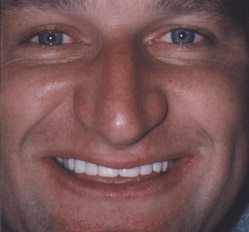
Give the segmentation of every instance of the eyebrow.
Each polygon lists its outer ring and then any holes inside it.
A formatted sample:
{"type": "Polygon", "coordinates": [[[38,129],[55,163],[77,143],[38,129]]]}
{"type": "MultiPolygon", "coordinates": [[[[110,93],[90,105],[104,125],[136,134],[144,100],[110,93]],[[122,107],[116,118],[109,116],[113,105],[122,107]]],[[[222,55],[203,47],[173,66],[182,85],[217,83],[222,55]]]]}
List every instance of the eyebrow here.
{"type": "Polygon", "coordinates": [[[164,12],[176,14],[187,14],[191,13],[208,14],[214,16],[223,16],[232,18],[236,18],[237,17],[236,13],[235,1],[237,0],[159,0],[155,2],[155,7],[158,12],[164,12]]]}
{"type": "MultiPolygon", "coordinates": [[[[84,6],[89,2],[95,2],[95,0],[2,0],[1,4],[3,8],[10,7],[25,7],[29,6],[42,7],[46,6],[51,7],[61,8],[70,7],[78,5],[82,5],[84,6]]],[[[152,0],[146,2],[150,2],[154,3],[155,7],[159,9],[162,8],[168,8],[166,9],[173,8],[171,9],[176,8],[175,9],[179,8],[190,9],[199,8],[214,7],[220,5],[221,1],[219,0],[152,0]]]]}
{"type": "MultiPolygon", "coordinates": [[[[183,10],[188,12],[189,11],[193,11],[205,9],[206,11],[207,9],[209,10],[214,7],[209,7],[212,5],[210,4],[205,4],[205,1],[191,0],[158,0],[155,5],[155,8],[159,11],[169,11],[173,12],[174,11],[176,12],[183,11],[183,10]]],[[[217,2],[217,0],[207,0],[206,2],[212,3],[217,2]]]]}
{"type": "MultiPolygon", "coordinates": [[[[232,11],[234,10],[232,6],[233,0],[144,0],[147,4],[149,9],[154,12],[162,14],[170,14],[168,15],[177,14],[182,14],[195,13],[197,12],[202,13],[206,13],[211,15],[228,16],[232,18],[234,12],[232,11]]],[[[64,9],[62,10],[75,9],[83,9],[87,10],[89,5],[92,7],[97,5],[95,0],[1,0],[1,6],[2,10],[13,8],[20,8],[33,7],[45,9],[47,8],[64,9]]]]}

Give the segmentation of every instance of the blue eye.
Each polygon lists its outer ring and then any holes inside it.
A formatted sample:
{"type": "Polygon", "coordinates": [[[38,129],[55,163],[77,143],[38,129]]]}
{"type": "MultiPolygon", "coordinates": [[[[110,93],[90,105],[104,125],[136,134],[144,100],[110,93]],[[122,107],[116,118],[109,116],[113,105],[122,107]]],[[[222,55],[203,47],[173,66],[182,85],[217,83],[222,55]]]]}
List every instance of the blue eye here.
{"type": "Polygon", "coordinates": [[[57,46],[65,44],[72,42],[72,40],[70,36],[62,32],[54,30],[55,31],[45,31],[37,33],[37,35],[33,36],[30,40],[30,42],[39,44],[43,46],[57,46]]]}
{"type": "Polygon", "coordinates": [[[39,35],[39,43],[42,45],[47,45],[51,46],[58,45],[62,44],[63,38],[62,33],[56,31],[52,32],[48,31],[50,32],[43,33],[39,35]]]}
{"type": "Polygon", "coordinates": [[[183,45],[187,45],[196,43],[200,42],[204,40],[203,36],[202,36],[193,30],[189,29],[174,29],[162,35],[158,40],[169,44],[183,45]]]}
{"type": "Polygon", "coordinates": [[[171,39],[173,43],[178,44],[189,44],[194,42],[196,37],[196,33],[194,31],[183,29],[176,29],[171,32],[171,39]]]}

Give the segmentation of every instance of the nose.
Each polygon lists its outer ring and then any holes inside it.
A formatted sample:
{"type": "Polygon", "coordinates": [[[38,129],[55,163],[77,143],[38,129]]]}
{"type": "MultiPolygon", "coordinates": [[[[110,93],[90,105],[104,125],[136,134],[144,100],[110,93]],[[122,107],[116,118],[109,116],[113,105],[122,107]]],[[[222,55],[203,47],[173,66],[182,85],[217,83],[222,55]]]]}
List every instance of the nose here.
{"type": "Polygon", "coordinates": [[[80,121],[110,143],[117,145],[126,145],[135,143],[142,138],[152,129],[162,122],[165,117],[167,110],[167,104],[164,95],[160,92],[158,88],[152,87],[148,82],[149,78],[145,76],[144,65],[138,55],[136,50],[131,44],[127,44],[123,41],[112,41],[102,52],[98,68],[102,72],[97,72],[97,78],[95,74],[95,85],[92,89],[91,100],[82,99],[78,99],[76,107],[78,117],[80,121]]]}

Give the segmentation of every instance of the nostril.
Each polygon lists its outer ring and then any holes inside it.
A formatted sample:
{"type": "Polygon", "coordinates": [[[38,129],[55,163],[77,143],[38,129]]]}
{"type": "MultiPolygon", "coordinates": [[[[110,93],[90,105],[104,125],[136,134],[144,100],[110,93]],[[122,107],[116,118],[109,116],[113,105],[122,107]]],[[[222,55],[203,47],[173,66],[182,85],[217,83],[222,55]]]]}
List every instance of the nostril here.
{"type": "Polygon", "coordinates": [[[152,128],[157,125],[161,123],[166,117],[168,113],[168,101],[166,96],[159,91],[154,91],[154,92],[149,93],[147,98],[144,102],[143,109],[145,117],[146,115],[146,120],[149,126],[152,128]]]}

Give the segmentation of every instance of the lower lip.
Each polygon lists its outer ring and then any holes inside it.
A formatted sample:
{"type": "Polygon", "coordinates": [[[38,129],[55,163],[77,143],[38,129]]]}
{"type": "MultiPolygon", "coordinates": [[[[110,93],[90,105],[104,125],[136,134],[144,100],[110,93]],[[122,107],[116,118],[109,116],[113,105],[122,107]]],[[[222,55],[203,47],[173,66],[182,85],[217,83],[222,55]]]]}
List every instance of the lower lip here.
{"type": "Polygon", "coordinates": [[[116,178],[110,179],[105,181],[105,178],[93,177],[85,176],[76,174],[68,171],[64,169],[55,161],[47,160],[47,165],[49,162],[48,170],[54,180],[65,189],[71,192],[80,196],[84,196],[88,195],[91,197],[98,197],[125,198],[133,198],[140,197],[148,195],[152,195],[163,192],[164,194],[169,191],[173,189],[185,178],[187,174],[191,171],[198,161],[197,156],[192,156],[190,157],[184,158],[176,160],[171,168],[167,172],[163,174],[151,175],[147,177],[137,178],[130,178],[125,180],[121,178],[120,179],[116,178]]]}

